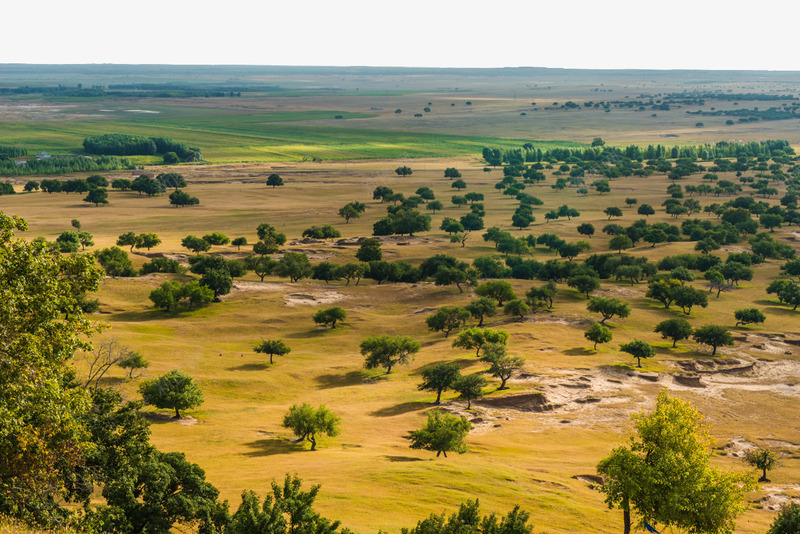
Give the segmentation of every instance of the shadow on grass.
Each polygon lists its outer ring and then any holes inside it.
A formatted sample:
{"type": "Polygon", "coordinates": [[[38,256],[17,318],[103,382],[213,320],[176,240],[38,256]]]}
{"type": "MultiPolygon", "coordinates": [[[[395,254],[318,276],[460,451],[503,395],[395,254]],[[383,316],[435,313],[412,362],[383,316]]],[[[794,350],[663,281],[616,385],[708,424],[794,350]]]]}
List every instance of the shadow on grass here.
{"type": "Polygon", "coordinates": [[[265,438],[244,444],[253,451],[244,454],[247,456],[258,457],[269,456],[281,454],[289,454],[295,452],[304,451],[308,450],[303,443],[297,443],[278,438],[265,438]]]}
{"type": "Polygon", "coordinates": [[[413,457],[400,456],[386,455],[385,457],[388,461],[393,462],[410,462],[425,461],[421,459],[413,457]]]}
{"type": "Polygon", "coordinates": [[[270,365],[266,363],[249,363],[227,368],[228,371],[260,371],[270,369],[270,365]]]}
{"type": "Polygon", "coordinates": [[[576,348],[567,349],[562,351],[564,354],[574,356],[583,356],[597,354],[597,352],[591,348],[581,347],[574,347],[576,348]]]}
{"type": "Polygon", "coordinates": [[[135,322],[158,321],[166,319],[178,318],[183,316],[186,314],[180,313],[167,312],[160,310],[149,310],[145,311],[128,311],[117,313],[108,314],[108,322],[135,322]]]}
{"type": "Polygon", "coordinates": [[[389,417],[403,414],[432,406],[432,404],[418,401],[411,401],[384,408],[371,412],[369,415],[381,417],[389,417]]]}
{"type": "Polygon", "coordinates": [[[316,329],[305,331],[292,333],[285,336],[286,338],[293,339],[311,339],[326,335],[324,334],[332,329],[325,328],[323,329],[316,329]]]}
{"type": "Polygon", "coordinates": [[[356,371],[352,371],[342,374],[327,374],[319,375],[314,379],[318,384],[320,389],[326,389],[342,387],[346,387],[364,384],[372,384],[386,379],[386,375],[376,375],[360,370],[356,371]]]}

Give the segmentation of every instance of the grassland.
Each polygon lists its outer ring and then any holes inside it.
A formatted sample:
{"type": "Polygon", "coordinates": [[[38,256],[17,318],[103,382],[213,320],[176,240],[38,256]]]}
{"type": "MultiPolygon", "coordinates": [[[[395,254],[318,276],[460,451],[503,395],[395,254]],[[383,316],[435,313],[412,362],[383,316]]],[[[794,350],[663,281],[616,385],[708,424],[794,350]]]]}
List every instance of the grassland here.
{"type": "MultiPolygon", "coordinates": [[[[737,346],[723,350],[719,362],[756,359],[769,373],[741,377],[705,376],[706,388],[689,388],[674,381],[680,363],[709,360],[706,349],[686,340],[675,349],[651,330],[659,320],[683,315],[644,297],[645,286],[604,281],[600,294],[623,297],[635,308],[629,319],[612,321],[614,340],[595,352],[582,334],[593,319],[585,310],[586,298],[561,284],[554,311],[519,322],[501,314],[488,324],[511,332],[510,351],[526,360],[524,371],[509,382],[511,390],[497,393],[490,386],[488,398],[510,398],[506,407],[478,406],[468,413],[451,392],[444,395],[444,408],[479,420],[468,438],[469,453],[444,459],[409,449],[404,436],[421,424],[434,396],[417,390],[421,369],[435,362],[457,361],[468,374],[486,368],[472,355],[452,348],[442,334],[428,332],[424,319],[435,307],[466,304],[474,294],[423,282],[415,285],[302,281],[293,284],[283,279],[246,276],[224,300],[192,313],[167,314],[150,307],[148,292],[175,275],[152,275],[131,279],[106,279],[99,295],[101,307],[95,318],[112,326],[101,338],[113,337],[147,356],[151,378],[176,367],[199,379],[207,400],[184,424],[170,420],[167,412],[149,411],[155,443],[164,450],[185,452],[235,506],[242,488],[266,491],[269,481],[296,472],[308,483],[321,483],[319,510],[357,532],[396,531],[431,513],[453,508],[466,499],[478,498],[487,511],[506,511],[517,503],[532,512],[537,532],[617,532],[622,521],[619,512],[606,510],[601,494],[575,476],[593,474],[596,463],[627,436],[630,413],[650,406],[661,386],[694,403],[712,424],[712,434],[721,449],[739,439],[778,450],[784,463],[771,474],[772,483],[748,497],[758,503],[741,519],[737,533],[763,532],[775,513],[758,507],[798,494],[794,482],[799,475],[796,385],[800,350],[774,341],[776,333],[800,339],[797,315],[764,293],[764,286],[777,274],[779,262],[771,260],[757,267],[755,278],[691,314],[692,326],[713,323],[729,325],[739,339],[737,346]],[[342,417],[342,435],[321,440],[317,453],[295,444],[280,420],[290,404],[324,404],[342,417]],[[387,375],[363,369],[358,345],[364,337],[381,333],[412,335],[424,345],[414,362],[387,375]],[[657,346],[657,358],[643,362],[645,372],[659,374],[657,383],[641,377],[618,345],[637,337],[657,346]],[[251,348],[262,338],[283,338],[293,351],[270,367],[251,348]],[[310,319],[315,310],[334,303],[348,310],[345,325],[330,331],[316,327],[310,319]],[[732,311],[753,303],[768,316],[764,326],[735,329],[732,311]],[[543,392],[556,408],[542,413],[513,408],[513,398],[531,392],[543,392]]],[[[110,246],[123,231],[157,232],[164,243],[151,252],[182,258],[181,237],[217,231],[254,240],[256,225],[268,221],[290,236],[286,249],[306,252],[313,261],[353,262],[356,246],[293,242],[310,224],[334,224],[348,238],[368,235],[385,208],[370,197],[375,185],[387,185],[408,195],[425,184],[446,204],[453,191],[442,170],[454,166],[462,170],[468,189],[486,195],[486,223],[520,235],[553,232],[570,241],[580,239],[576,225],[590,221],[599,229],[607,222],[603,208],[623,205],[627,196],[659,207],[667,185],[665,176],[615,179],[611,194],[579,197],[571,190],[551,190],[552,179],[526,190],[545,201],[532,228],[521,232],[509,226],[516,202],[493,189],[500,172],[485,173],[478,159],[399,159],[344,162],[239,164],[184,167],[189,193],[201,199],[199,207],[172,209],[164,197],[144,198],[134,193],[110,192],[110,206],[94,209],[75,196],[34,193],[0,197],[0,210],[29,220],[28,237],[54,238],[76,218],[95,236],[96,248],[110,246]],[[565,202],[582,212],[578,220],[545,222],[542,213],[565,202]],[[337,209],[353,199],[367,203],[366,215],[347,224],[336,216],[337,209]],[[276,189],[264,187],[271,172],[279,172],[287,185],[276,189]],[[411,177],[398,178],[392,170],[405,163],[415,170],[411,177]]],[[[442,218],[464,215],[466,208],[449,207],[433,216],[432,231],[413,238],[386,239],[383,246],[386,259],[417,262],[438,252],[468,260],[497,253],[474,232],[462,248],[437,229],[442,218]]],[[[640,246],[628,252],[654,259],[691,250],[691,242],[640,246]]],[[[743,462],[729,454],[718,454],[713,461],[728,469],[745,470],[743,462]]],[[[592,237],[593,252],[608,252],[606,235],[592,237]]],[[[517,295],[540,282],[514,280],[517,295]]],[[[623,226],[638,220],[635,209],[624,208],[623,226]]],[[[136,383],[119,384],[128,398],[137,398],[136,383]]],[[[234,258],[244,255],[231,246],[211,250],[234,258]]],[[[793,229],[782,229],[775,237],[793,243],[793,229]]],[[[533,254],[540,261],[556,256],[539,248],[533,254]]],[[[661,210],[652,221],[671,221],[661,210]]],[[[133,254],[139,266],[148,258],[133,254]]],[[[698,174],[683,183],[700,183],[698,174]]],[[[700,197],[701,204],[720,200],[700,197]]]]}

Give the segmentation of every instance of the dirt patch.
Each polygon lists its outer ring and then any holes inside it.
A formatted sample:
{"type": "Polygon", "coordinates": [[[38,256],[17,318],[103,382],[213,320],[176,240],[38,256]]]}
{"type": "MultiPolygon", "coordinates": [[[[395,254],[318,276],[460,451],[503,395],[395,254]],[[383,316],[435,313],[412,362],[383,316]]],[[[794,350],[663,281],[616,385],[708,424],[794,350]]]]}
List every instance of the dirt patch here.
{"type": "Polygon", "coordinates": [[[557,406],[550,404],[543,393],[533,393],[527,394],[478,400],[475,400],[473,404],[484,407],[515,410],[525,412],[545,412],[554,410],[557,406]]]}
{"type": "Polygon", "coordinates": [[[288,294],[284,296],[285,304],[288,306],[329,304],[342,300],[347,297],[341,293],[333,291],[317,291],[312,293],[298,293],[288,294]]]}
{"type": "Polygon", "coordinates": [[[543,324],[557,324],[567,326],[578,326],[582,327],[591,325],[594,321],[575,315],[541,314],[543,315],[534,315],[528,316],[522,321],[526,323],[543,324]]]}
{"type": "Polygon", "coordinates": [[[644,292],[645,291],[628,287],[608,287],[596,291],[593,293],[597,296],[615,297],[629,299],[644,297],[644,292]]]}
{"type": "Polygon", "coordinates": [[[702,382],[701,377],[696,375],[691,375],[677,374],[673,376],[675,382],[681,385],[694,388],[705,388],[706,384],[702,382]]]}
{"type": "Polygon", "coordinates": [[[572,478],[584,482],[588,483],[592,488],[602,485],[605,481],[604,477],[596,475],[575,475],[570,478],[572,478]]]}

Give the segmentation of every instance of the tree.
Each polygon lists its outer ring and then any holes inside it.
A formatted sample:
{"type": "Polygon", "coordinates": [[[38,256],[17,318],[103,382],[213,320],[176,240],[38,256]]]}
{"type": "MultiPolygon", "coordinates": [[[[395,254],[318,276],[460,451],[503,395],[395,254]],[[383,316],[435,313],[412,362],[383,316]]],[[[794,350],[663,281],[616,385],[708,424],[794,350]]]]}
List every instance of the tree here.
{"type": "Polygon", "coordinates": [[[137,234],[134,232],[127,232],[118,236],[116,241],[116,245],[121,246],[130,246],[130,251],[132,254],[134,248],[139,242],[137,234]]]}
{"type": "Polygon", "coordinates": [[[337,322],[343,322],[346,318],[347,315],[345,310],[338,306],[334,306],[317,311],[313,317],[313,321],[318,324],[326,325],[330,325],[331,328],[335,328],[337,322]]]}
{"type": "Polygon", "coordinates": [[[712,356],[716,355],[717,347],[725,345],[730,346],[734,345],[733,337],[725,327],[711,324],[695,329],[692,335],[693,339],[699,343],[709,345],[713,347],[712,356]]]}
{"type": "Polygon", "coordinates": [[[107,190],[103,188],[93,188],[89,190],[87,196],[82,200],[89,203],[93,203],[97,207],[101,204],[108,204],[107,190]]]}
{"type": "Polygon", "coordinates": [[[746,308],[746,309],[735,310],[735,318],[737,321],[736,326],[751,324],[762,323],[766,320],[766,316],[758,308],[746,308]]]}
{"type": "Polygon", "coordinates": [[[426,209],[433,211],[434,215],[437,210],[440,211],[444,208],[443,203],[437,200],[436,200],[429,202],[426,207],[426,209]]]}
{"type": "Polygon", "coordinates": [[[589,275],[578,275],[568,278],[567,285],[575,289],[580,293],[585,294],[587,299],[590,298],[590,293],[600,288],[600,280],[598,277],[589,275]]]}
{"type": "Polygon", "coordinates": [[[490,354],[481,359],[487,361],[491,364],[489,369],[486,372],[490,375],[501,380],[498,390],[502,390],[507,389],[506,382],[515,372],[522,368],[525,362],[523,358],[511,356],[505,353],[505,346],[501,345],[502,349],[496,354],[490,354]]]}
{"type": "Polygon", "coordinates": [[[495,315],[497,307],[492,299],[486,297],[482,297],[471,302],[465,307],[470,313],[473,318],[478,319],[478,327],[482,327],[485,317],[492,317],[495,315]]]}
{"type": "Polygon", "coordinates": [[[518,317],[521,322],[524,318],[524,316],[530,313],[531,309],[525,301],[521,299],[512,299],[505,304],[504,309],[504,313],[518,317]]]}
{"type": "Polygon", "coordinates": [[[232,287],[233,281],[230,271],[226,268],[211,268],[204,271],[200,280],[201,285],[212,290],[214,294],[214,299],[219,300],[220,295],[225,295],[229,293],[232,287]]]}
{"type": "Polygon", "coordinates": [[[274,188],[278,186],[283,186],[284,182],[278,173],[273,173],[268,176],[266,181],[266,185],[274,188]]]}
{"type": "Polygon", "coordinates": [[[81,423],[89,407],[87,390],[66,385],[74,375],[71,361],[77,350],[91,350],[88,340],[98,329],[84,315],[77,296],[98,290],[103,274],[91,256],[80,254],[67,256],[50,249],[41,241],[30,242],[15,236],[15,232],[29,229],[24,219],[0,214],[0,288],[2,292],[0,350],[0,405],[4,414],[0,419],[0,492],[4,514],[41,522],[59,516],[58,503],[71,493],[71,481],[63,475],[82,469],[84,456],[91,447],[81,423]]]}
{"type": "Polygon", "coordinates": [[[129,277],[136,276],[136,272],[133,268],[132,263],[128,257],[127,253],[118,247],[112,247],[94,251],[94,255],[105,271],[107,275],[114,277],[120,276],[125,277],[129,277]]]}
{"type": "Polygon", "coordinates": [[[481,349],[488,344],[500,344],[505,345],[509,337],[509,332],[502,330],[496,330],[478,327],[472,327],[459,333],[456,339],[453,342],[451,346],[468,350],[476,349],[476,357],[480,357],[481,349]]]}
{"type": "Polygon", "coordinates": [[[168,196],[170,204],[176,207],[182,207],[194,205],[199,205],[199,199],[190,195],[187,193],[179,189],[177,189],[168,196]]]}
{"type": "Polygon", "coordinates": [[[456,329],[464,325],[470,316],[470,312],[462,307],[449,307],[445,306],[438,309],[437,311],[426,318],[426,323],[429,329],[433,331],[444,331],[446,339],[452,330],[456,329]]]}
{"type": "Polygon", "coordinates": [[[282,426],[291,429],[298,438],[297,442],[307,441],[311,443],[311,451],[316,451],[316,435],[321,434],[333,437],[339,434],[340,430],[340,417],[329,410],[322,404],[315,410],[311,405],[304,403],[301,405],[293,405],[284,416],[282,426]]]}
{"type": "Polygon", "coordinates": [[[609,221],[612,217],[620,217],[624,216],[622,210],[618,207],[607,207],[604,211],[604,212],[608,217],[609,221]]]}
{"type": "Polygon", "coordinates": [[[252,349],[257,353],[268,354],[270,358],[270,364],[273,364],[273,355],[283,356],[291,352],[291,349],[281,340],[263,340],[263,338],[261,343],[252,349]]]}
{"type": "Polygon", "coordinates": [[[641,204],[637,209],[637,214],[641,215],[645,215],[647,218],[650,215],[656,214],[654,209],[651,205],[647,204],[641,204]]]}
{"type": "Polygon", "coordinates": [[[592,141],[591,146],[594,147],[600,147],[605,145],[605,141],[600,137],[595,137],[592,141]]]}
{"type": "Polygon", "coordinates": [[[587,305],[587,310],[594,313],[600,313],[603,317],[599,324],[605,324],[605,321],[615,316],[622,318],[630,316],[630,308],[629,304],[617,298],[597,297],[592,297],[587,305]]]}
{"type": "Polygon", "coordinates": [[[137,241],[134,247],[137,248],[146,248],[148,251],[152,248],[160,244],[161,242],[160,238],[154,233],[142,233],[137,236],[137,241]]]}
{"type": "Polygon", "coordinates": [[[237,247],[237,251],[240,250],[241,246],[246,246],[247,244],[247,239],[244,237],[236,237],[238,238],[234,238],[231,242],[232,245],[237,247]]]}
{"type": "Polygon", "coordinates": [[[274,273],[279,276],[289,277],[291,282],[296,282],[303,278],[310,277],[313,272],[313,269],[305,253],[291,252],[286,252],[283,257],[279,260],[274,269],[274,273]]]}
{"type": "Polygon", "coordinates": [[[361,354],[365,356],[365,368],[370,369],[378,367],[384,367],[387,369],[386,374],[390,374],[393,366],[400,364],[404,364],[408,362],[414,354],[418,352],[421,348],[420,344],[408,336],[399,336],[382,335],[368,337],[361,342],[360,347],[361,354]]]}
{"type": "Polygon", "coordinates": [[[452,268],[448,267],[440,267],[434,276],[435,285],[439,286],[456,285],[460,292],[463,293],[463,288],[460,286],[463,284],[476,285],[476,274],[474,270],[470,268],[459,268],[460,266],[452,268]]]}
{"type": "Polygon", "coordinates": [[[673,343],[672,347],[675,348],[677,341],[689,338],[693,331],[691,325],[686,319],[680,318],[671,318],[663,321],[656,325],[654,332],[659,333],[663,339],[672,339],[673,343]]]}
{"type": "Polygon", "coordinates": [[[654,248],[656,244],[666,242],[668,238],[667,234],[659,228],[651,228],[646,231],[643,237],[643,240],[648,243],[651,243],[651,248],[654,248]]]}
{"type": "Polygon", "coordinates": [[[380,261],[382,258],[382,253],[381,244],[379,240],[375,238],[367,238],[362,241],[357,252],[356,252],[355,256],[359,261],[363,262],[380,261]]]}
{"type": "Polygon", "coordinates": [[[457,178],[461,178],[461,173],[455,168],[446,168],[444,172],[444,177],[447,178],[453,179],[457,178]]]}
{"type": "Polygon", "coordinates": [[[706,292],[696,289],[690,286],[682,284],[672,289],[671,294],[676,305],[681,307],[685,315],[689,315],[693,306],[698,305],[704,308],[708,306],[707,296],[706,292]]]}
{"type": "Polygon", "coordinates": [[[553,303],[555,296],[558,292],[558,288],[552,280],[543,286],[539,287],[533,287],[526,293],[527,301],[533,307],[537,307],[536,302],[543,302],[548,309],[553,308],[553,303]]]}
{"type": "Polygon", "coordinates": [[[463,441],[472,426],[464,416],[457,416],[435,410],[427,412],[427,421],[420,430],[412,431],[408,436],[412,449],[422,449],[436,452],[437,458],[442,454],[447,458],[447,452],[456,452],[462,455],[467,449],[463,441]]]}
{"type": "Polygon", "coordinates": [[[339,209],[338,214],[341,217],[345,219],[348,224],[350,219],[360,218],[360,212],[354,204],[355,203],[349,203],[339,209]]]}
{"type": "Polygon", "coordinates": [[[181,245],[184,247],[197,254],[197,253],[207,251],[211,248],[211,244],[207,241],[201,238],[194,235],[189,235],[181,240],[181,245]]]}
{"type": "Polygon", "coordinates": [[[171,172],[169,173],[161,173],[156,176],[156,180],[162,184],[166,188],[172,188],[176,189],[182,188],[187,186],[186,181],[184,176],[178,173],[171,172]]]}
{"type": "Polygon", "coordinates": [[[199,387],[189,375],[177,370],[172,370],[156,379],[143,382],[139,387],[139,391],[145,403],[154,405],[158,408],[175,410],[175,419],[181,419],[180,410],[185,410],[201,405],[204,399],[203,394],[199,387]]]}
{"type": "Polygon", "coordinates": [[[405,177],[410,175],[414,173],[413,172],[412,169],[407,166],[402,166],[395,169],[395,173],[399,176],[405,177]]]}
{"type": "Polygon", "coordinates": [[[454,188],[459,190],[459,191],[466,188],[467,186],[466,182],[465,181],[461,179],[457,179],[451,183],[451,188],[454,188]]]}
{"type": "Polygon", "coordinates": [[[606,343],[611,341],[613,336],[611,330],[599,323],[593,323],[591,327],[583,334],[585,338],[594,343],[593,349],[597,351],[597,343],[606,343]]]}
{"type": "Polygon", "coordinates": [[[769,531],[768,529],[767,534],[794,534],[800,531],[800,505],[792,502],[783,507],[771,525],[769,531]]]}
{"type": "Polygon", "coordinates": [[[585,235],[591,237],[595,232],[595,227],[590,223],[583,223],[577,227],[578,234],[585,235]]]}
{"type": "Polygon", "coordinates": [[[417,386],[417,389],[423,391],[435,391],[437,395],[434,405],[440,404],[441,395],[446,389],[450,389],[453,384],[460,378],[460,366],[456,363],[443,363],[424,368],[421,373],[423,382],[417,386]]]}
{"type": "Polygon", "coordinates": [[[35,191],[40,189],[40,183],[34,180],[30,180],[25,184],[24,189],[24,191],[27,192],[35,191]]]}
{"type": "Polygon", "coordinates": [[[458,379],[453,385],[453,390],[460,394],[460,399],[467,401],[467,410],[471,409],[471,401],[478,398],[482,397],[484,393],[482,389],[488,385],[487,379],[479,375],[466,375],[458,379]]]}
{"type": "Polygon", "coordinates": [[[498,301],[498,307],[502,307],[504,301],[512,300],[516,298],[511,285],[509,282],[502,280],[493,280],[482,283],[476,288],[475,293],[479,296],[492,298],[498,301]]]}
{"type": "Polygon", "coordinates": [[[612,236],[609,242],[609,248],[613,250],[618,250],[621,255],[621,251],[633,247],[633,242],[629,236],[622,234],[612,236]]]}
{"type": "Polygon", "coordinates": [[[208,243],[213,246],[221,246],[226,245],[230,243],[230,239],[225,235],[219,232],[214,232],[209,234],[202,236],[202,239],[208,243]]]}
{"type": "Polygon", "coordinates": [[[778,459],[774,452],[767,449],[752,449],[747,451],[744,458],[747,463],[758,469],[762,470],[762,474],[758,481],[759,482],[771,482],[767,477],[767,471],[770,470],[777,465],[778,459]]]}
{"type": "Polygon", "coordinates": [[[624,533],[629,534],[631,529],[631,513],[635,511],[640,517],[639,525],[663,525],[691,532],[717,534],[733,531],[735,517],[745,510],[744,494],[753,487],[752,480],[746,475],[724,473],[710,465],[712,441],[700,415],[687,402],[671,397],[663,389],[659,394],[654,412],[650,414],[641,412],[633,416],[637,436],[631,436],[628,446],[617,447],[597,465],[597,471],[605,479],[600,489],[605,494],[607,506],[621,508],[623,512],[624,533]]]}
{"type": "Polygon", "coordinates": [[[150,292],[149,298],[157,308],[161,308],[168,312],[172,310],[178,303],[181,296],[181,284],[176,281],[168,281],[161,284],[161,286],[155,289],[150,292]]]}
{"type": "Polygon", "coordinates": [[[128,371],[128,379],[131,380],[138,377],[140,375],[134,376],[134,373],[138,370],[147,368],[150,364],[141,353],[134,351],[129,351],[124,357],[117,362],[118,366],[128,371]]]}
{"type": "Polygon", "coordinates": [[[641,358],[649,358],[655,356],[655,349],[647,343],[636,339],[620,346],[620,350],[623,352],[629,353],[637,359],[637,367],[641,367],[641,358]]]}

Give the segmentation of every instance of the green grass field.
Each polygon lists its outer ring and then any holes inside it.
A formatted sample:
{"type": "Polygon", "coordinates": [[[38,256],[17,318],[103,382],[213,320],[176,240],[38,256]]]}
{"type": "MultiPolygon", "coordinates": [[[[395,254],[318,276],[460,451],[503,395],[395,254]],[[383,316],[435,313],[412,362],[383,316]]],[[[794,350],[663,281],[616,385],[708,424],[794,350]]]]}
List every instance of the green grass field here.
{"type": "MultiPolygon", "coordinates": [[[[467,499],[479,498],[486,511],[506,512],[516,503],[530,511],[537,532],[618,532],[622,513],[606,509],[602,495],[574,476],[594,474],[597,462],[626,439],[631,412],[650,407],[661,386],[694,403],[707,417],[717,444],[722,448],[738,438],[777,450],[784,459],[762,491],[749,495],[755,506],[738,522],[737,533],[763,532],[775,514],[765,507],[775,495],[796,496],[798,429],[786,422],[796,419],[798,347],[775,352],[775,334],[799,337],[798,316],[763,291],[769,279],[777,275],[780,261],[770,260],[756,268],[756,277],[687,317],[694,326],[715,322],[731,327],[738,339],[736,347],[722,349],[718,360],[757,359],[766,372],[743,376],[707,375],[705,388],[685,387],[672,378],[682,372],[677,363],[709,360],[706,349],[687,340],[674,349],[651,330],[659,320],[684,315],[643,296],[647,286],[605,281],[597,294],[622,297],[633,305],[630,318],[610,321],[615,339],[594,351],[582,334],[594,318],[585,310],[586,299],[562,283],[553,312],[518,320],[499,314],[487,324],[511,332],[510,351],[526,359],[524,368],[502,393],[489,386],[487,399],[508,398],[500,407],[477,406],[469,413],[450,391],[443,396],[444,409],[476,419],[466,454],[434,459],[433,454],[409,449],[405,434],[419,427],[434,397],[416,389],[423,366],[442,361],[459,361],[466,375],[486,368],[473,355],[451,347],[451,339],[427,330],[424,318],[440,305],[466,305],[474,293],[422,282],[415,285],[303,281],[295,283],[269,276],[263,284],[250,272],[223,301],[191,313],[170,314],[151,308],[148,292],[175,275],[151,275],[130,279],[106,279],[100,292],[101,310],[94,318],[112,326],[99,339],[115,338],[145,355],[152,364],[145,375],[152,378],[176,367],[194,376],[202,385],[207,401],[183,424],[170,420],[168,411],[150,410],[154,443],[166,451],[181,451],[204,468],[209,479],[235,507],[243,488],[265,493],[270,481],[295,472],[308,484],[322,484],[318,509],[359,533],[396,532],[433,512],[450,511],[467,499]],[[342,435],[320,440],[318,452],[292,443],[280,420],[290,405],[305,402],[325,405],[342,417],[342,435]],[[364,370],[357,345],[367,336],[384,333],[411,335],[424,346],[411,365],[399,367],[390,375],[364,370]],[[617,348],[636,337],[656,345],[657,357],[643,362],[643,371],[659,373],[658,383],[639,377],[634,360],[617,348]],[[317,309],[335,303],[349,313],[344,325],[331,331],[316,327],[310,318],[317,309]],[[252,348],[263,338],[283,338],[293,351],[270,367],[252,348]],[[764,326],[734,328],[733,311],[753,303],[768,316],[764,326]],[[515,408],[514,396],[541,391],[556,408],[542,413],[515,408]]],[[[590,241],[593,253],[608,252],[608,238],[599,231],[607,221],[601,210],[608,206],[623,206],[622,226],[641,218],[623,200],[631,195],[658,208],[651,221],[671,221],[659,207],[668,182],[664,176],[614,179],[611,194],[578,197],[572,189],[557,191],[549,187],[554,178],[525,190],[545,201],[534,211],[538,221],[522,232],[509,226],[516,202],[493,189],[500,171],[485,173],[476,158],[200,166],[180,168],[200,206],[180,209],[170,208],[165,197],[141,198],[136,193],[110,192],[110,205],[94,209],[74,195],[35,193],[0,197],[0,211],[25,217],[30,223],[29,239],[40,235],[52,240],[76,218],[95,238],[96,248],[111,246],[124,231],[157,232],[163,241],[152,253],[182,255],[181,237],[218,231],[254,242],[256,225],[268,221],[290,237],[285,249],[306,252],[314,263],[327,259],[339,263],[354,261],[354,245],[290,243],[312,224],[334,224],[345,237],[370,236],[372,223],[385,214],[385,206],[370,198],[374,186],[387,185],[410,196],[420,185],[430,186],[447,207],[433,216],[432,230],[414,237],[384,240],[385,259],[417,262],[437,252],[467,260],[498,253],[474,231],[462,249],[437,229],[443,217],[460,217],[468,209],[449,206],[450,181],[442,176],[445,167],[460,168],[470,191],[485,193],[486,226],[498,226],[517,235],[555,233],[568,241],[586,239],[575,231],[578,224],[592,221],[599,232],[590,241]],[[368,203],[365,215],[345,225],[335,212],[353,199],[368,203]],[[578,219],[545,222],[543,212],[566,203],[582,212],[578,219]],[[265,178],[278,171],[287,185],[276,189],[264,187],[265,178]],[[413,167],[414,175],[400,179],[392,170],[402,163],[413,167]]],[[[641,245],[627,252],[651,259],[690,251],[694,243],[641,245]]],[[[747,470],[741,459],[719,453],[713,461],[726,469],[747,470]]],[[[513,280],[518,296],[540,282],[513,280]]],[[[137,398],[136,382],[120,384],[127,398],[137,398]]],[[[228,246],[211,249],[234,258],[245,255],[228,246]]],[[[796,228],[784,228],[775,236],[790,243],[796,228]]],[[[533,256],[541,262],[556,255],[538,247],[533,256]]],[[[701,183],[699,174],[682,183],[701,183]]],[[[137,267],[148,258],[134,254],[137,267]]],[[[699,197],[702,205],[720,199],[699,197]]]]}

